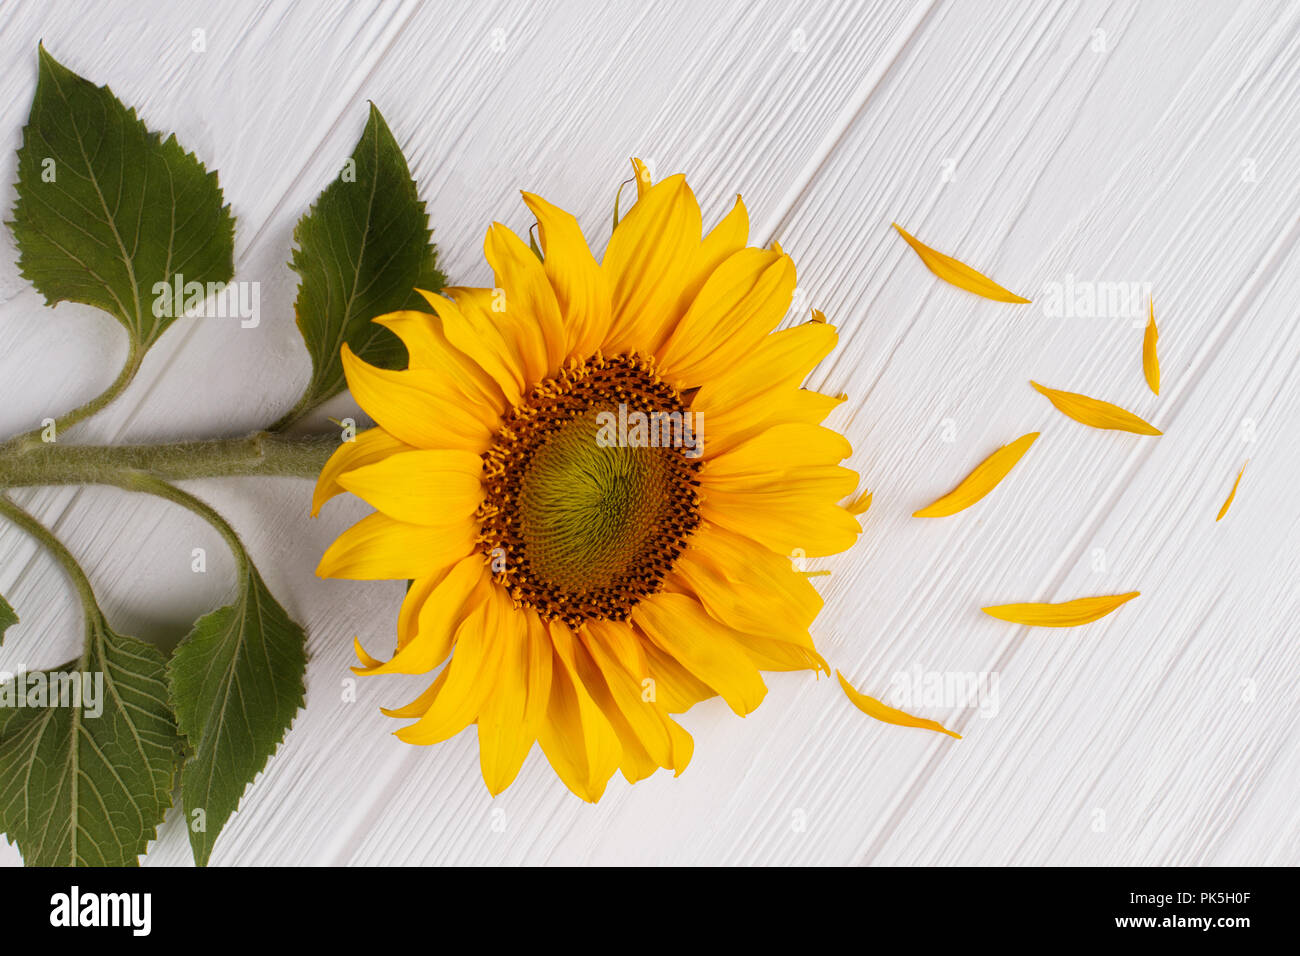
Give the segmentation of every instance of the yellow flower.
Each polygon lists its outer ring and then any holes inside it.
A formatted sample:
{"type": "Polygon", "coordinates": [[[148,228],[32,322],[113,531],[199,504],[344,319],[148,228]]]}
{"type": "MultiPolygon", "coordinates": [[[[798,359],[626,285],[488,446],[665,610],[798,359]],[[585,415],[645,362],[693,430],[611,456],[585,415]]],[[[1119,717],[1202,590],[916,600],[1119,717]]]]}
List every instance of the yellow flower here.
{"type": "Polygon", "coordinates": [[[742,201],[703,239],[699,206],[681,174],[652,185],[639,174],[637,202],[615,229],[602,262],[593,258],[574,217],[533,194],[522,197],[539,224],[543,259],[507,227],[494,223],[484,245],[497,288],[452,288],[426,297],[435,314],[405,311],[376,319],[405,341],[410,368],[396,372],[373,367],[342,348],[351,394],[378,425],[340,448],[321,473],[312,510],[342,490],[358,495],[378,510],[338,537],[317,570],[327,577],[412,580],[399,614],[395,655],[381,663],[358,646],[359,674],[428,673],[448,661],[426,692],[390,715],[415,720],[395,733],[409,743],[436,744],[476,723],[483,778],[493,796],[512,783],[535,739],[565,785],[584,800],[597,801],[616,769],[633,783],[663,767],[680,774],[692,756],[692,739],[671,717],[716,694],[742,717],[758,706],[767,691],[760,670],[829,670],[808,633],[822,600],[792,557],[829,555],[848,548],[860,531],[857,519],[836,503],[855,489],[858,476],[838,464],[852,449],[843,437],[819,424],[840,400],[799,387],[837,340],[825,319],[774,332],[791,304],[796,269],[781,248],[747,248],[748,220],[742,201]]]}

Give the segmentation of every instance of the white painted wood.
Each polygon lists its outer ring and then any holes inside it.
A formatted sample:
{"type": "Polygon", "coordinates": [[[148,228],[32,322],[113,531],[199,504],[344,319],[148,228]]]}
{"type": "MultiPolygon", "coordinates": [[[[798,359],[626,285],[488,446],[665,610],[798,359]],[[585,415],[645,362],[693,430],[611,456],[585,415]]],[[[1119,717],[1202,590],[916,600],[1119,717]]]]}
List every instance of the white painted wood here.
{"type": "MultiPolygon", "coordinates": [[[[851,708],[832,681],[774,674],[765,705],[743,722],[712,701],[682,719],[697,741],[689,771],[628,787],[618,778],[595,808],[569,796],[536,750],[515,785],[493,802],[480,783],[473,732],[431,749],[399,744],[377,706],[407,700],[421,679],[361,680],[356,705],[342,702],[353,633],[381,648],[391,637],[401,585],[317,581],[311,571],[324,546],[366,508],[340,500],[317,522],[306,519],[307,482],[246,480],[192,484],[237,525],[278,596],[310,631],[309,705],[217,844],[214,864],[611,863],[1117,864],[1300,863],[1298,646],[1300,503],[1296,497],[1300,278],[1300,7],[1293,3],[730,3],[239,3],[6,1],[0,5],[0,181],[8,183],[34,83],[37,39],[71,67],[104,83],[218,169],[238,218],[237,272],[262,283],[263,326],[245,331],[216,318],[174,327],[154,350],[130,392],[82,432],[100,441],[240,433],[290,405],[308,370],[291,318],[295,279],[286,266],[293,225],[354,143],[373,98],[404,145],[431,211],[447,270],[461,283],[486,281],[481,235],[493,219],[528,228],[517,189],[534,189],[578,214],[594,247],[604,246],[613,192],[634,153],[652,158],[659,172],[685,171],[712,218],[743,192],[760,242],[778,238],[800,265],[800,293],[841,328],[841,347],[813,376],[814,385],[851,396],[832,421],[855,442],[854,463],[876,496],[858,547],[833,560],[815,636],[825,655],[868,693],[888,696],[899,673],[996,675],[996,707],[915,706],[965,734],[962,742],[876,723],[851,708]],[[1151,396],[1140,375],[1141,330],[1128,318],[1050,317],[1044,292],[1068,278],[1151,284],[1162,334],[1163,395],[1151,396]],[[1033,429],[1043,436],[1000,489],[968,513],[936,521],[909,517],[997,446],[1033,429]],[[1143,597],[1084,630],[1030,631],[986,618],[981,605],[1135,590],[1143,597]],[[1015,309],[938,284],[888,226],[892,220],[1036,301],[1015,309]],[[1149,417],[1167,433],[1157,440],[1091,430],[1063,418],[1029,387],[1028,379],[1108,398],[1149,417]],[[1213,518],[1245,458],[1252,460],[1230,515],[1213,518]],[[207,52],[191,52],[192,30],[206,29],[207,52]]],[[[227,593],[230,566],[214,533],[185,513],[115,491],[58,489],[19,494],[81,556],[111,619],[123,630],[168,643],[227,593]],[[191,548],[209,548],[209,573],[189,572],[191,548]]],[[[112,321],[77,305],[48,310],[17,275],[9,235],[0,240],[0,429],[9,434],[75,405],[107,385],[126,346],[112,321]]],[[[0,668],[66,659],[78,639],[73,601],[55,566],[14,530],[0,527],[0,588],[24,618],[0,650],[0,668]]],[[[182,820],[173,811],[146,863],[183,864],[190,858],[182,820]]]]}

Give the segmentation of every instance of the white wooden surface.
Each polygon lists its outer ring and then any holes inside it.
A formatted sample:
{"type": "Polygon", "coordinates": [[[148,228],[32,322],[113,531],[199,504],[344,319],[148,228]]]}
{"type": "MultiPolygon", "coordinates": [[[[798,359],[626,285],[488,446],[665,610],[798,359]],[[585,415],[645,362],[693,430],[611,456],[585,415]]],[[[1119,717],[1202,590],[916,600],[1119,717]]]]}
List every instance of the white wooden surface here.
{"type": "MultiPolygon", "coordinates": [[[[286,265],[293,225],[351,149],[374,99],[403,144],[431,211],[446,270],[460,283],[485,283],[481,235],[494,218],[528,229],[517,189],[535,190],[578,214],[595,246],[604,247],[613,193],[634,153],[689,176],[709,219],[744,194],[758,243],[778,238],[800,266],[800,292],[841,327],[841,345],[812,383],[851,396],[832,420],[855,443],[853,462],[876,495],[860,544],[818,580],[828,603],[814,634],[824,654],[866,691],[887,696],[897,672],[997,674],[996,715],[959,705],[915,708],[965,733],[963,742],[867,720],[826,679],[774,674],[764,706],[743,722],[712,701],[682,719],[697,741],[689,771],[629,787],[618,777],[595,808],[567,794],[536,749],[513,787],[493,802],[480,781],[473,731],[432,749],[401,745],[377,707],[407,700],[421,679],[362,679],[356,704],[342,701],[353,633],[377,648],[390,641],[402,584],[318,581],[311,572],[324,546],[367,509],[349,500],[310,522],[306,481],[195,482],[192,489],[232,517],[276,593],[310,632],[309,704],[216,846],[214,864],[618,863],[1113,864],[1300,863],[1300,587],[1299,419],[1300,415],[1300,5],[1293,2],[863,3],[263,2],[0,0],[0,179],[9,208],[20,132],[34,90],[38,38],[67,66],[103,83],[217,169],[237,217],[237,277],[262,282],[262,326],[248,331],[223,318],[179,323],[158,343],[126,397],[78,433],[81,440],[145,440],[243,432],[291,404],[308,371],[291,317],[295,278],[286,265]],[[1075,280],[1151,282],[1161,328],[1164,393],[1152,397],[1140,377],[1140,330],[1128,319],[1050,318],[1040,305],[1045,286],[1075,280]],[[1000,444],[1033,429],[1043,437],[1001,489],[961,517],[929,521],[908,517],[1000,444]],[[1135,590],[1143,597],[1087,629],[1033,632],[984,617],[980,605],[1135,590]],[[1039,301],[1016,310],[938,284],[889,228],[892,220],[1039,301]],[[1159,440],[1090,430],[1064,419],[1028,387],[1029,378],[1119,401],[1166,430],[1159,440]],[[1229,517],[1213,518],[1245,458],[1252,459],[1229,517]],[[206,52],[191,51],[193,30],[205,30],[206,52]]],[[[170,643],[228,592],[231,566],[215,534],[183,511],[115,491],[58,489],[18,494],[81,556],[111,620],[123,631],[170,643]],[[192,547],[210,553],[208,574],[190,572],[192,547]]],[[[8,231],[0,241],[0,432],[14,434],[97,394],[115,374],[126,340],[111,319],[74,304],[48,310],[19,277],[8,231]]],[[[0,651],[0,668],[51,665],[69,657],[79,638],[74,600],[54,564],[15,530],[0,527],[0,588],[23,617],[0,651]]],[[[146,863],[188,863],[184,823],[173,809],[146,863]]]]}

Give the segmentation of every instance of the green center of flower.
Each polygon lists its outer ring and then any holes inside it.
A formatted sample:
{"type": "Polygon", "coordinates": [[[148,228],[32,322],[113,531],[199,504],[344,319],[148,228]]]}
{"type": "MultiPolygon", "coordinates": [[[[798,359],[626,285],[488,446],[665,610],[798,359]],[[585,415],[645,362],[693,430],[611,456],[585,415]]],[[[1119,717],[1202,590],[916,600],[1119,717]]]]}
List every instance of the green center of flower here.
{"type": "Polygon", "coordinates": [[[509,588],[516,601],[576,627],[588,619],[625,619],[638,601],[657,591],[699,522],[698,458],[692,458],[691,433],[679,427],[690,416],[677,391],[659,380],[650,362],[633,355],[573,364],[539,385],[506,416],[492,448],[484,455],[487,496],[478,514],[482,530],[480,546],[490,559],[496,579],[509,588]]]}

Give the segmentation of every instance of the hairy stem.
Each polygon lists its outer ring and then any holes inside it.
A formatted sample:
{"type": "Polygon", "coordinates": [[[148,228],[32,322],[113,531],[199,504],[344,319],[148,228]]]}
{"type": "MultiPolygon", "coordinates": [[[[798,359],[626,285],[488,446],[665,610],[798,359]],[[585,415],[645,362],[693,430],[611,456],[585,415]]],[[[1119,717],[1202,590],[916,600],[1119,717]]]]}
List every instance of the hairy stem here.
{"type": "Polygon", "coordinates": [[[246,437],[138,445],[98,446],[34,442],[25,435],[0,445],[0,488],[81,484],[120,484],[118,476],[124,472],[138,472],[168,481],[213,477],[262,475],[315,478],[338,444],[337,436],[288,437],[260,431],[246,437]]]}
{"type": "MultiPolygon", "coordinates": [[[[54,433],[56,438],[64,431],[89,418],[110,404],[123,393],[133,380],[143,361],[144,351],[132,342],[125,364],[112,384],[100,395],[79,407],[54,420],[54,433]]],[[[15,438],[5,444],[34,442],[41,439],[43,428],[38,428],[15,438]]]]}
{"type": "Polygon", "coordinates": [[[56,560],[73,584],[81,601],[85,618],[88,622],[93,621],[100,612],[91,584],[77,561],[57,537],[43,524],[4,495],[0,493],[0,514],[11,521],[40,543],[56,560]]]}
{"type": "Polygon", "coordinates": [[[245,570],[248,563],[248,556],[243,544],[233,527],[213,508],[198,498],[151,474],[137,471],[120,472],[115,476],[107,476],[107,482],[128,491],[148,493],[184,507],[205,520],[219,532],[229,547],[241,571],[245,570]]]}

